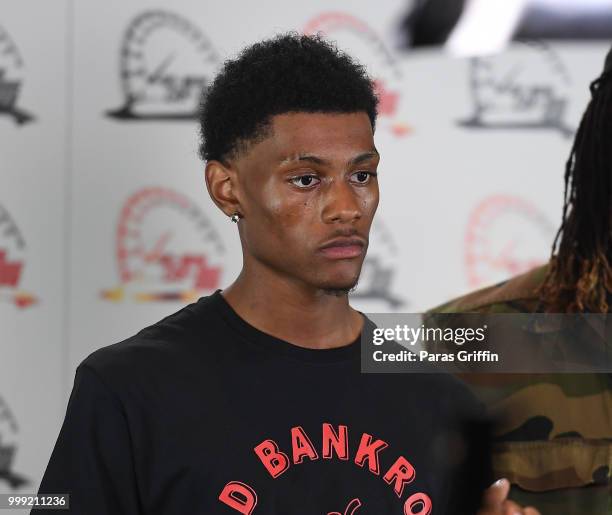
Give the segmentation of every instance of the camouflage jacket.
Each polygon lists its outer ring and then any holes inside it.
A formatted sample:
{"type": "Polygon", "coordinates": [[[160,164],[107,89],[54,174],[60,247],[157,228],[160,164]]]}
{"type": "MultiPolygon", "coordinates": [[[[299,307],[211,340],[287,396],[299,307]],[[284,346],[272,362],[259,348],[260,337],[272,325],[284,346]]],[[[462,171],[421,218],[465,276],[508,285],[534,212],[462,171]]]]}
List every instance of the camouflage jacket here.
{"type": "MultiPolygon", "coordinates": [[[[493,465],[496,477],[507,477],[513,484],[510,497],[523,505],[536,506],[543,515],[612,513],[611,477],[612,461],[612,376],[608,374],[483,374],[469,373],[460,376],[487,406],[491,414],[502,422],[496,427],[493,465]]],[[[544,279],[547,269],[546,265],[499,284],[482,289],[434,308],[430,313],[529,313],[538,309],[538,300],[535,291],[544,279]]]]}

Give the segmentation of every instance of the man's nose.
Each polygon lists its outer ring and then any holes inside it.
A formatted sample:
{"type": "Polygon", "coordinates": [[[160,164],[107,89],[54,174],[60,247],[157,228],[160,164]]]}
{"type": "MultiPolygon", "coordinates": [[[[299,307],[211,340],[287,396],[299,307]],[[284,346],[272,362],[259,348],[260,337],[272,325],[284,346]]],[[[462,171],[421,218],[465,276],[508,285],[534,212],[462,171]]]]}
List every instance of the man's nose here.
{"type": "Polygon", "coordinates": [[[352,186],[345,181],[334,181],[328,187],[325,196],[323,208],[323,221],[327,223],[343,222],[341,223],[351,222],[358,219],[362,216],[362,206],[363,200],[357,194],[352,186]]]}

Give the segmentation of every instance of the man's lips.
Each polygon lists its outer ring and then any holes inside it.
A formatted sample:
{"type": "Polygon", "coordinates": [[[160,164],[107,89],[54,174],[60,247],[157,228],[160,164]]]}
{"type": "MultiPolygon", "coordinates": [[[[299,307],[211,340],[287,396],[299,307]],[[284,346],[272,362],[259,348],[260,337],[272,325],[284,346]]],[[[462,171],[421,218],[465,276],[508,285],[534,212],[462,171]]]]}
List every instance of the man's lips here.
{"type": "Polygon", "coordinates": [[[327,257],[333,259],[344,259],[357,257],[363,254],[365,246],[365,242],[362,238],[348,237],[341,237],[330,241],[319,248],[320,252],[327,257]]]}

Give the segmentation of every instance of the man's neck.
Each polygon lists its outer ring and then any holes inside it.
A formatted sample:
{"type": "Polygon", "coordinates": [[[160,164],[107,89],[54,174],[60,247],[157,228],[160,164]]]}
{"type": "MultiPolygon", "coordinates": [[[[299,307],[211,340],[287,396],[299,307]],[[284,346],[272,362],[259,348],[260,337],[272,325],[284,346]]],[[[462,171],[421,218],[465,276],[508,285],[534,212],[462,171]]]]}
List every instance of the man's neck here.
{"type": "Polygon", "coordinates": [[[363,327],[363,317],[348,304],[348,295],[344,294],[338,296],[332,295],[320,289],[297,285],[287,280],[265,281],[250,277],[243,272],[233,283],[222,291],[222,295],[238,315],[250,324],[260,330],[285,341],[303,347],[317,349],[340,347],[353,342],[359,335],[363,327]]]}

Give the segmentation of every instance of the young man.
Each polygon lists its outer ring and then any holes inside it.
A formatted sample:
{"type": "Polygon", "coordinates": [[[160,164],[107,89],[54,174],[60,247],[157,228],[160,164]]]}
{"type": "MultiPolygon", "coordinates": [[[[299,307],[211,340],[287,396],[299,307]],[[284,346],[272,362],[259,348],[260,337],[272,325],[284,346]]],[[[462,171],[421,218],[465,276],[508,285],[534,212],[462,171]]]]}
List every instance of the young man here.
{"type": "MultiPolygon", "coordinates": [[[[518,502],[533,504],[545,515],[556,513],[583,515],[610,513],[612,506],[611,456],[612,452],[612,382],[609,374],[467,374],[464,378],[503,420],[497,430],[500,443],[493,457],[494,472],[508,478],[513,484],[510,497],[518,502]]],[[[568,313],[610,313],[612,309],[612,115],[612,48],[606,58],[603,72],[590,86],[592,97],[583,116],[566,166],[564,207],[561,226],[553,243],[552,256],[549,263],[499,284],[480,290],[436,308],[432,312],[524,313],[537,312],[568,313]]]]}
{"type": "MultiPolygon", "coordinates": [[[[360,334],[373,324],[349,305],[347,294],[356,286],[368,244],[368,234],[379,200],[376,174],[379,156],[373,140],[377,103],[372,84],[363,68],[319,38],[288,34],[250,46],[236,60],[228,61],[206,93],[202,111],[202,155],[206,162],[206,184],[213,202],[237,224],[243,252],[243,270],[230,286],[187,306],[128,339],[93,352],[78,367],[66,417],[40,488],[40,494],[70,492],[72,512],[90,515],[153,514],[377,514],[446,513],[450,486],[437,445],[459,417],[476,412],[474,400],[459,382],[446,375],[360,374],[360,334]]],[[[507,484],[489,490],[483,514],[508,513],[517,506],[504,500],[507,484]]]]}

